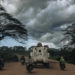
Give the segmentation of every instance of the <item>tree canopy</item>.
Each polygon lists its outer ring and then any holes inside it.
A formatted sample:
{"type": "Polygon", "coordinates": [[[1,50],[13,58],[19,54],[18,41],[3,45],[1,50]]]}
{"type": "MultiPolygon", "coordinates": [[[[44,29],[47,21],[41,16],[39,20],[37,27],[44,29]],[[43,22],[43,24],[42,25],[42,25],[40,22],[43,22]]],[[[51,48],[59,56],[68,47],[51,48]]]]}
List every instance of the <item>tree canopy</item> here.
{"type": "Polygon", "coordinates": [[[70,36],[71,38],[71,42],[70,43],[71,45],[75,44],[75,23],[73,24],[67,28],[67,30],[66,34],[70,36]]]}
{"type": "Polygon", "coordinates": [[[4,38],[4,37],[8,36],[13,38],[17,40],[17,41],[22,43],[23,42],[25,41],[23,40],[27,40],[27,29],[25,27],[25,25],[24,25],[18,20],[6,12],[2,6],[0,4],[0,40],[3,40],[4,38]]]}

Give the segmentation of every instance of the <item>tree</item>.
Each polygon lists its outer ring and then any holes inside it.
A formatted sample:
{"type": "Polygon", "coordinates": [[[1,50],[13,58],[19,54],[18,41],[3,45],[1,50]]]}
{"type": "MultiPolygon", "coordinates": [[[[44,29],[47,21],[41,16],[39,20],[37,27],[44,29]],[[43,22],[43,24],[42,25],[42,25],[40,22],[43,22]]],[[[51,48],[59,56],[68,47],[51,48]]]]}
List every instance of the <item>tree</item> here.
{"type": "Polygon", "coordinates": [[[73,44],[71,45],[75,44],[75,24],[72,24],[72,25],[68,27],[66,31],[67,31],[66,34],[70,36],[71,36],[71,40],[70,44],[73,44]]]}
{"type": "MultiPolygon", "coordinates": [[[[75,23],[73,24],[67,28],[66,32],[66,36],[67,35],[71,37],[71,41],[67,47],[68,51],[70,49],[71,52],[68,53],[69,54],[68,57],[69,59],[67,60],[71,60],[71,63],[75,64],[75,23]]],[[[66,53],[66,54],[67,54],[67,53],[66,53]]]]}
{"type": "Polygon", "coordinates": [[[27,31],[25,27],[25,25],[23,25],[20,21],[15,18],[14,18],[9,14],[6,12],[4,8],[0,5],[0,40],[3,40],[5,36],[6,38],[8,36],[13,38],[19,42],[23,43],[25,39],[26,41],[27,39],[27,31]]]}
{"type": "Polygon", "coordinates": [[[18,54],[25,54],[26,50],[26,47],[18,46],[14,46],[13,49],[14,52],[18,54]]]}

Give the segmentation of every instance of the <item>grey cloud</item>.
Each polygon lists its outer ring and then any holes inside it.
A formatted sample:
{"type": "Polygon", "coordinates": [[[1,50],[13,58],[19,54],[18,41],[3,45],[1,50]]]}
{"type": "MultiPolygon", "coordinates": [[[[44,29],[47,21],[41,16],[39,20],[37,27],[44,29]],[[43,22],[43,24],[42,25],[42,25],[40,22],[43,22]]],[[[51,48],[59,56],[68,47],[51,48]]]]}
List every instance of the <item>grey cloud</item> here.
{"type": "MultiPolygon", "coordinates": [[[[10,2],[8,3],[11,4],[12,4],[18,9],[15,11],[16,15],[14,13],[14,17],[18,18],[23,24],[25,24],[29,32],[29,35],[36,39],[36,40],[44,42],[50,42],[60,46],[61,45],[63,44],[61,40],[64,38],[64,32],[60,31],[65,28],[64,25],[67,27],[69,23],[70,23],[70,24],[74,22],[75,18],[75,9],[74,11],[75,5],[75,0],[10,0],[10,2]]],[[[8,1],[9,1],[9,0],[6,0],[8,1]]]]}
{"type": "MultiPolygon", "coordinates": [[[[45,8],[47,4],[45,3],[50,0],[42,0],[44,1],[40,0],[4,0],[3,5],[4,3],[5,7],[9,13],[9,9],[7,8],[11,8],[9,6],[11,5],[15,7],[16,8],[18,9],[15,11],[17,13],[23,10],[26,10],[31,7],[34,8],[45,8]]],[[[12,11],[12,10],[11,9],[11,11],[12,11]]]]}
{"type": "Polygon", "coordinates": [[[53,27],[67,23],[72,22],[73,22],[75,18],[74,14],[75,16],[75,11],[71,9],[74,9],[75,6],[73,5],[74,6],[70,6],[66,8],[66,7],[62,9],[61,7],[57,5],[58,6],[56,6],[52,5],[54,6],[49,6],[45,9],[40,11],[34,19],[30,21],[32,22],[28,23],[30,29],[31,27],[32,31],[33,29],[36,30],[35,28],[37,28],[38,31],[43,31],[42,27],[46,29],[47,30],[48,30],[53,27]]]}

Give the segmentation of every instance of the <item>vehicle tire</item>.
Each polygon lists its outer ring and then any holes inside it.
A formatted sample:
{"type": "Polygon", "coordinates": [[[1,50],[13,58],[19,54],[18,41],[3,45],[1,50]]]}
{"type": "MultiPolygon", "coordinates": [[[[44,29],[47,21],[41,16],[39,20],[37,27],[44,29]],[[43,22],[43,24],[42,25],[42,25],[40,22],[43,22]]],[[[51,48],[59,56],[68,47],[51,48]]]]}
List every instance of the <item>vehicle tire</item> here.
{"type": "Polygon", "coordinates": [[[3,68],[1,64],[0,66],[0,70],[4,69],[3,68]]]}
{"type": "Polygon", "coordinates": [[[65,64],[60,64],[61,71],[62,70],[66,69],[65,68],[65,64]]]}
{"type": "Polygon", "coordinates": [[[47,69],[48,68],[50,67],[49,64],[49,63],[44,63],[44,65],[47,69]]]}
{"type": "Polygon", "coordinates": [[[26,68],[29,73],[32,73],[33,66],[32,65],[28,65],[27,63],[26,68]]]}

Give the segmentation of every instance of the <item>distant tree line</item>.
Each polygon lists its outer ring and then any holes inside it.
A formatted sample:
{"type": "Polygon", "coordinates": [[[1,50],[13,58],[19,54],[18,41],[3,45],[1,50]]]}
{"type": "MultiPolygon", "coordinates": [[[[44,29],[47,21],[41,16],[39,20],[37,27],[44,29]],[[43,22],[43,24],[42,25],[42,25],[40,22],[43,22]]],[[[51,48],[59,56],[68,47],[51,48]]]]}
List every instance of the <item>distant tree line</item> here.
{"type": "Polygon", "coordinates": [[[27,56],[29,52],[26,50],[26,47],[18,46],[11,47],[3,46],[1,47],[0,48],[0,56],[4,58],[5,61],[13,61],[17,60],[18,62],[18,55],[22,55],[27,56]],[[15,58],[16,58],[16,59],[15,60],[15,58]]]}
{"type": "Polygon", "coordinates": [[[63,56],[66,62],[69,63],[75,64],[75,49],[71,49],[71,51],[67,50],[64,48],[63,48],[59,50],[56,50],[52,49],[54,50],[49,50],[51,60],[52,59],[54,59],[59,61],[59,59],[62,55],[63,56]]]}
{"type": "MultiPolygon", "coordinates": [[[[49,48],[49,46],[47,45],[44,46],[48,48],[48,52],[50,55],[50,59],[58,60],[59,62],[59,58],[62,56],[63,56],[66,62],[69,63],[75,64],[75,48],[70,47],[66,46],[63,46],[63,48],[57,49],[53,48],[49,48]]],[[[34,46],[33,46],[29,48],[29,52],[31,52],[33,47],[36,47],[34,46]]]]}

